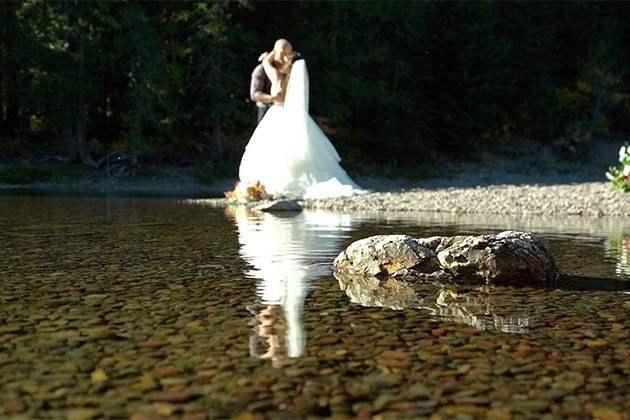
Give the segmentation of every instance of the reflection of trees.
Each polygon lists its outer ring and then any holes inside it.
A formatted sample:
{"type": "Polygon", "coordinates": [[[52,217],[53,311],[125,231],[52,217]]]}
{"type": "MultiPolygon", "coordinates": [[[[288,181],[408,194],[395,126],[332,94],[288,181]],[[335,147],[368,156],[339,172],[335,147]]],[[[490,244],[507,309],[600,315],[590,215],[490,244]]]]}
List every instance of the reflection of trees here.
{"type": "Polygon", "coordinates": [[[606,245],[606,252],[607,256],[613,258],[615,261],[615,270],[617,274],[624,275],[630,275],[630,238],[621,233],[617,233],[612,235],[611,236],[606,245]]]}
{"type": "Polygon", "coordinates": [[[495,288],[491,286],[468,288],[455,285],[445,285],[430,283],[408,283],[393,278],[383,279],[335,273],[341,289],[349,296],[352,302],[368,307],[385,307],[393,309],[416,308],[427,311],[442,320],[451,321],[471,326],[481,330],[498,331],[509,333],[522,333],[530,326],[529,317],[529,307],[519,302],[509,299],[509,294],[501,294],[505,301],[501,304],[495,302],[494,295],[495,288]]]}

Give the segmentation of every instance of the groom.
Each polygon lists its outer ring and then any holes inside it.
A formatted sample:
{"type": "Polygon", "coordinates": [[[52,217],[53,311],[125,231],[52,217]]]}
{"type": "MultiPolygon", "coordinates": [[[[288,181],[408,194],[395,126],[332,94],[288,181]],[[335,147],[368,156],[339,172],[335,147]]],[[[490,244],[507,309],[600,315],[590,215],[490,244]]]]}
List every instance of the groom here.
{"type": "MultiPolygon", "coordinates": [[[[271,83],[264,70],[262,63],[256,66],[251,75],[250,90],[250,99],[256,103],[258,111],[258,124],[260,122],[267,111],[274,103],[279,101],[280,94],[274,96],[270,95],[271,83]]],[[[274,66],[279,67],[284,63],[286,59],[293,51],[291,44],[285,39],[278,39],[275,43],[273,51],[273,62],[274,66]]],[[[259,63],[265,57],[266,53],[263,53],[259,58],[259,63]]]]}

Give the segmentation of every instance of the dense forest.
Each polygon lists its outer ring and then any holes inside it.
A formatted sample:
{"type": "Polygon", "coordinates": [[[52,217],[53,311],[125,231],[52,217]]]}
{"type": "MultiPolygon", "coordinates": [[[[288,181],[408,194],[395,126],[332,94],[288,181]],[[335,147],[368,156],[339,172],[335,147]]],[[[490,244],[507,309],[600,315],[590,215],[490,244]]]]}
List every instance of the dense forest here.
{"type": "Polygon", "coordinates": [[[200,1],[176,2],[45,1],[0,1],[0,160],[50,154],[89,165],[111,150],[132,151],[142,162],[209,165],[229,171],[234,169],[255,124],[255,107],[248,99],[249,78],[260,52],[271,49],[276,38],[285,36],[307,60],[311,81],[311,111],[347,161],[397,164],[426,162],[434,151],[452,155],[469,155],[489,144],[530,139],[567,145],[575,151],[594,138],[630,131],[630,2],[398,2],[316,2],[200,1]]]}

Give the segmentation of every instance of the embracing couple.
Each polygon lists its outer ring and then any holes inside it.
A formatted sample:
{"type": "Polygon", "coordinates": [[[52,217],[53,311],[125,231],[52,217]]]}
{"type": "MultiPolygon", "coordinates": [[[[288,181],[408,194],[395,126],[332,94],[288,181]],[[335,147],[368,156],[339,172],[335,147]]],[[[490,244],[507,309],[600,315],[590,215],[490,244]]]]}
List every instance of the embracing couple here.
{"type": "Polygon", "coordinates": [[[261,63],[254,70],[250,87],[250,98],[257,103],[259,122],[247,145],[240,164],[239,173],[241,184],[245,187],[260,182],[265,188],[267,192],[275,197],[304,198],[318,198],[347,196],[366,192],[353,181],[339,164],[340,158],[333,145],[308,113],[309,83],[306,63],[286,39],[279,39],[271,52],[263,54],[260,58],[261,63]]]}

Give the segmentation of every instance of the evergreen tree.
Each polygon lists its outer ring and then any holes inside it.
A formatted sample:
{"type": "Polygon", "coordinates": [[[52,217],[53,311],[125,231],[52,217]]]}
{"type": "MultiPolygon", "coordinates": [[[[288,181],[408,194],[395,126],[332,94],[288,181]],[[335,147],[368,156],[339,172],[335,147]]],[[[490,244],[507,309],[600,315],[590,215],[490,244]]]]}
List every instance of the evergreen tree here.
{"type": "Polygon", "coordinates": [[[142,152],[146,160],[235,166],[253,129],[255,109],[248,99],[249,77],[260,53],[271,48],[277,38],[286,36],[307,59],[311,82],[311,113],[334,141],[345,160],[386,162],[392,164],[425,162],[432,150],[467,156],[489,143],[527,137],[543,141],[605,135],[608,130],[630,130],[630,53],[630,28],[623,19],[630,12],[628,2],[560,2],[316,2],[104,2],[22,0],[0,3],[0,126],[5,144],[17,144],[12,138],[30,139],[33,149],[66,154],[71,160],[90,165],[110,149],[129,149],[142,152]]]}

